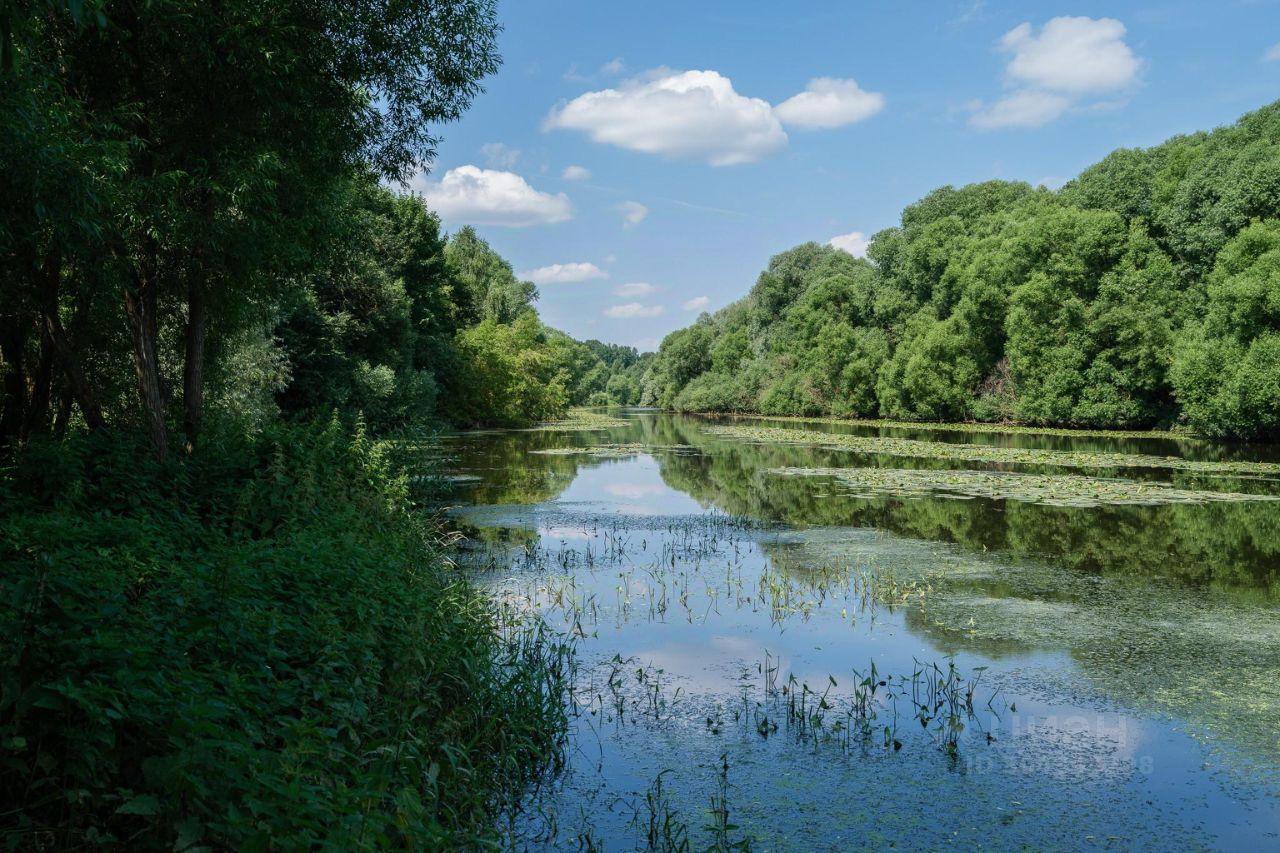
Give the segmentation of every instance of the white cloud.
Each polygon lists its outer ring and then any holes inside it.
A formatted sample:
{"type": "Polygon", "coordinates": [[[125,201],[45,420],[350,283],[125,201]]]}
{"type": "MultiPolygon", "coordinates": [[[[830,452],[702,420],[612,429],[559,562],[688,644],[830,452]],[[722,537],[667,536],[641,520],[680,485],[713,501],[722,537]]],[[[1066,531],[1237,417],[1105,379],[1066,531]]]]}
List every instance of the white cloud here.
{"type": "Polygon", "coordinates": [[[662,315],[665,310],[661,305],[647,306],[637,302],[633,302],[611,306],[603,311],[604,316],[614,319],[654,318],[662,315]]]}
{"type": "Polygon", "coordinates": [[[849,233],[832,237],[827,241],[829,245],[842,250],[858,258],[864,258],[870,241],[862,231],[854,231],[849,233]]]}
{"type": "Polygon", "coordinates": [[[485,159],[488,166],[492,168],[509,170],[516,165],[521,155],[521,151],[500,142],[484,144],[480,150],[485,159]]]}
{"type": "Polygon", "coordinates": [[[880,111],[886,101],[883,95],[862,90],[854,79],[817,78],[809,81],[805,91],[794,96],[774,107],[774,113],[784,123],[798,127],[815,129],[840,127],[866,119],[880,111]]]}
{"type": "Polygon", "coordinates": [[[682,304],[682,308],[686,311],[699,311],[705,308],[709,305],[710,301],[707,296],[699,296],[688,300],[682,304]]]}
{"type": "Polygon", "coordinates": [[[1280,61],[1280,43],[1277,43],[1268,49],[1264,54],[1263,61],[1268,62],[1280,61]]]}
{"type": "Polygon", "coordinates": [[[976,128],[993,129],[1009,127],[1036,127],[1041,126],[1061,116],[1072,104],[1071,99],[1063,95],[1043,91],[1026,90],[1013,93],[989,105],[983,105],[975,111],[970,121],[976,128]]]}
{"type": "Polygon", "coordinates": [[[521,273],[521,278],[540,284],[569,283],[608,278],[609,274],[592,263],[586,262],[573,262],[562,264],[558,263],[538,268],[521,273]]]}
{"type": "Polygon", "coordinates": [[[1001,49],[1013,54],[1006,70],[1007,77],[1016,84],[1060,92],[1080,94],[1113,91],[1127,87],[1135,81],[1142,64],[1124,41],[1126,29],[1123,23],[1112,18],[1056,17],[1046,23],[1037,36],[1030,23],[1024,23],[1006,33],[1000,43],[1001,49]]]}
{"type": "Polygon", "coordinates": [[[624,227],[631,227],[636,225],[643,221],[649,214],[649,208],[639,202],[633,201],[626,201],[616,207],[623,215],[624,223],[624,227]]]}
{"type": "Polygon", "coordinates": [[[422,193],[429,207],[437,212],[446,220],[459,223],[519,227],[559,223],[572,218],[572,208],[568,197],[562,193],[553,195],[535,190],[519,175],[506,171],[482,169],[472,164],[448,170],[439,182],[428,181],[421,177],[415,181],[414,188],[422,193]]]}
{"type": "Polygon", "coordinates": [[[599,70],[599,73],[607,75],[614,75],[621,74],[625,69],[625,64],[622,59],[618,57],[602,65],[599,70]]]}
{"type": "MultiPolygon", "coordinates": [[[[1092,96],[1118,92],[1134,85],[1144,64],[1123,40],[1127,30],[1121,21],[1109,18],[1065,17],[1051,18],[1037,33],[1030,23],[1024,23],[1008,31],[999,42],[999,49],[1012,55],[1005,69],[1006,81],[1013,91],[991,104],[975,103],[970,123],[976,127],[987,129],[1014,127],[1038,127],[1053,121],[1092,96]]],[[[1086,105],[1091,109],[1101,105],[1096,102],[1086,105]]]]}
{"type": "Polygon", "coordinates": [[[663,68],[611,88],[585,93],[551,111],[544,123],[544,128],[577,130],[588,134],[593,141],[666,157],[701,160],[719,167],[756,161],[786,146],[787,136],[769,104],[762,99],[745,97],[734,90],[731,80],[712,70],[675,72],[663,68]]]}
{"type": "Polygon", "coordinates": [[[591,177],[591,173],[587,168],[576,165],[569,165],[563,171],[561,177],[566,180],[577,181],[589,180],[591,177]]]}
{"type": "Polygon", "coordinates": [[[656,291],[655,285],[645,282],[633,282],[622,284],[616,287],[613,291],[615,295],[626,298],[631,298],[649,295],[656,291]]]}

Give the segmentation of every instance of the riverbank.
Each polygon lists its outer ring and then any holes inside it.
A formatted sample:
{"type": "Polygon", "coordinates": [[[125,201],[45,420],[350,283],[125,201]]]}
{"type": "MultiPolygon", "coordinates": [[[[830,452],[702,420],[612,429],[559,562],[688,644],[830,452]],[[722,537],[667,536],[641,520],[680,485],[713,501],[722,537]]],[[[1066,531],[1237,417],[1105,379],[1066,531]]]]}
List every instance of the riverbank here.
{"type": "Polygon", "coordinates": [[[257,438],[219,437],[197,457],[157,465],[120,437],[27,447],[0,485],[0,562],[0,630],[8,640],[0,718],[4,847],[30,848],[110,844],[152,848],[456,846],[492,837],[496,813],[556,758],[563,726],[562,648],[517,626],[504,625],[493,601],[475,590],[451,564],[439,525],[420,510],[396,447],[332,425],[326,428],[273,427],[257,438]]]}
{"type": "Polygon", "coordinates": [[[1023,424],[976,421],[951,422],[939,421],[907,421],[888,419],[861,419],[761,414],[742,412],[682,412],[682,414],[713,418],[766,420],[794,423],[808,423],[867,428],[928,430],[935,431],[1048,436],[1074,438],[1159,439],[1182,441],[1200,441],[1205,440],[1188,430],[1158,430],[1094,429],[1039,426],[1023,424]]]}

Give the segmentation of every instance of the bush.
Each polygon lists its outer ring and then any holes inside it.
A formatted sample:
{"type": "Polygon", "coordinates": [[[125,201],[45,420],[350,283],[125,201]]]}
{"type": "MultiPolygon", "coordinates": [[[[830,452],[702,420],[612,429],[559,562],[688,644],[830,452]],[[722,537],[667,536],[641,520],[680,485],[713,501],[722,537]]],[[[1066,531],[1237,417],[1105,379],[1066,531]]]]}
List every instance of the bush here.
{"type": "Polygon", "coordinates": [[[193,460],[147,467],[136,462],[146,454],[117,440],[29,448],[0,490],[0,627],[6,640],[0,719],[0,789],[8,847],[111,845],[181,850],[195,845],[240,848],[434,846],[466,842],[491,831],[494,808],[555,756],[564,708],[547,647],[523,634],[500,635],[488,601],[462,581],[434,545],[437,528],[410,511],[409,479],[391,459],[391,447],[330,428],[271,428],[259,438],[222,438],[193,460]]]}

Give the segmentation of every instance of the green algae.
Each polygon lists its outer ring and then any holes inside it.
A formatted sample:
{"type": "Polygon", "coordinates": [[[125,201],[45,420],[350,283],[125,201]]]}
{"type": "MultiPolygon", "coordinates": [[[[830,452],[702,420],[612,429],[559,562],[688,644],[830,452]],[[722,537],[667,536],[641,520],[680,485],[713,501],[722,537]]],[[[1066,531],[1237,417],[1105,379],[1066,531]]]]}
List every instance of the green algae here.
{"type": "Polygon", "coordinates": [[[1223,501],[1259,501],[1280,500],[1279,496],[1182,489],[1162,483],[1070,475],[1042,475],[1008,472],[871,468],[805,468],[785,467],[772,469],[770,473],[782,476],[832,477],[858,496],[935,497],[941,494],[964,498],[1006,499],[1048,505],[1083,507],[1110,505],[1153,505],[1223,501]]]}
{"type": "Polygon", "coordinates": [[[718,437],[757,443],[803,445],[867,454],[952,461],[1099,469],[1132,468],[1164,469],[1225,476],[1253,476],[1280,475],[1280,463],[1248,461],[1206,461],[1132,453],[1072,451],[951,443],[877,436],[862,436],[783,428],[712,425],[706,428],[707,432],[718,437]]]}
{"type": "Polygon", "coordinates": [[[628,421],[604,413],[587,409],[575,408],[569,410],[567,417],[563,419],[544,423],[522,430],[530,432],[584,432],[597,431],[628,426],[628,421]]]}
{"type": "Polygon", "coordinates": [[[536,449],[528,452],[534,454],[552,456],[588,456],[598,458],[627,458],[635,455],[667,452],[686,453],[697,452],[696,448],[689,445],[661,445],[634,443],[632,444],[605,444],[590,446],[536,449]]]}

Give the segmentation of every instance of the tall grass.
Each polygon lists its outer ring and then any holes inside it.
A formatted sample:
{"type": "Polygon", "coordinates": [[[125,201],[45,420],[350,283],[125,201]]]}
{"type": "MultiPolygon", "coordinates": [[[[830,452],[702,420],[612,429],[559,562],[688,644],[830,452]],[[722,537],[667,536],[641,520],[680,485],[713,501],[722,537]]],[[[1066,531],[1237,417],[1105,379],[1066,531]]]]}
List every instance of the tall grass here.
{"type": "Polygon", "coordinates": [[[217,439],[193,458],[158,467],[120,438],[29,448],[3,474],[0,497],[0,634],[4,639],[0,708],[0,848],[111,845],[182,850],[194,846],[257,848],[421,846],[473,843],[492,837],[495,814],[559,757],[564,721],[565,654],[545,636],[499,624],[491,603],[461,579],[441,550],[439,528],[411,506],[409,477],[388,446],[330,427],[276,427],[260,437],[217,439]]]}

